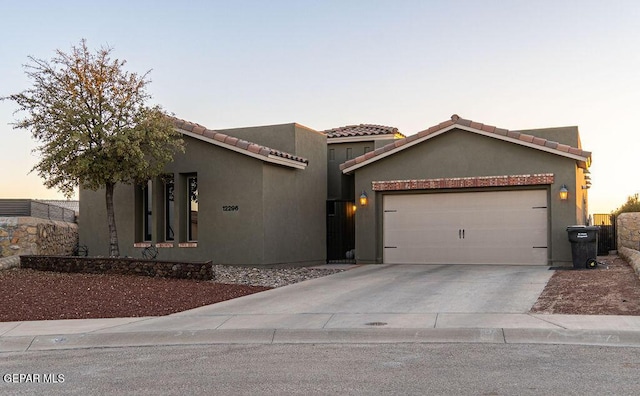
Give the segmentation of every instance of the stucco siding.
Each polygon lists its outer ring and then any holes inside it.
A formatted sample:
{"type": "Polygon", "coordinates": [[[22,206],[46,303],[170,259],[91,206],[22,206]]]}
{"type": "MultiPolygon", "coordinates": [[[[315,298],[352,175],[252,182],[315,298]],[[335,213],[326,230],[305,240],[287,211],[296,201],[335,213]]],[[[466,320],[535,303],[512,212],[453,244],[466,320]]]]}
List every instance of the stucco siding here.
{"type": "MultiPolygon", "coordinates": [[[[78,220],[79,244],[87,247],[89,256],[109,256],[109,236],[106,212],[106,203],[105,190],[101,189],[96,191],[79,189],[79,215],[78,220]]],[[[133,223],[135,216],[133,204],[134,200],[134,189],[131,185],[118,184],[115,188],[114,195],[115,217],[121,255],[134,255],[133,250],[127,248],[125,241],[129,241],[133,245],[134,235],[133,223]]]]}
{"type": "MultiPolygon", "coordinates": [[[[263,225],[262,210],[262,170],[263,162],[186,136],[185,141],[186,153],[174,155],[174,162],[166,166],[165,171],[176,175],[176,219],[183,219],[181,225],[176,224],[176,236],[172,247],[159,248],[158,259],[179,260],[212,260],[216,263],[261,263],[263,256],[263,238],[254,230],[261,230],[263,225]],[[180,181],[181,175],[194,174],[198,176],[198,236],[197,247],[178,247],[179,242],[186,242],[186,196],[186,189],[180,181]],[[223,212],[223,206],[237,206],[239,211],[223,212]]],[[[80,198],[82,213],[92,213],[80,219],[81,243],[87,244],[91,255],[107,255],[108,238],[104,197],[104,191],[90,192],[82,190],[80,198]]],[[[121,255],[140,257],[143,249],[134,247],[134,242],[142,242],[135,234],[136,222],[141,214],[135,210],[135,186],[117,185],[115,199],[116,217],[121,255]]],[[[165,242],[163,230],[162,217],[154,215],[154,233],[152,243],[165,242]]],[[[154,187],[155,199],[153,212],[157,214],[163,211],[161,184],[157,179],[154,187]]]]}
{"type": "Polygon", "coordinates": [[[326,231],[325,202],[327,194],[326,136],[315,131],[296,125],[292,138],[295,142],[296,154],[309,159],[309,164],[305,170],[295,170],[274,166],[264,166],[264,217],[265,263],[273,265],[286,265],[293,264],[304,265],[324,263],[326,259],[326,231]]]}
{"type": "Polygon", "coordinates": [[[328,181],[328,194],[327,196],[329,200],[348,200],[353,199],[354,192],[353,187],[353,175],[344,175],[339,168],[341,164],[348,160],[356,157],[365,154],[367,150],[371,151],[375,150],[374,141],[368,142],[331,143],[328,147],[327,175],[328,181]]]}
{"type": "Polygon", "coordinates": [[[271,125],[267,126],[249,127],[218,130],[219,132],[258,144],[274,149],[290,153],[294,153],[299,156],[304,156],[296,151],[295,134],[296,124],[292,123],[287,124],[271,125]]]}

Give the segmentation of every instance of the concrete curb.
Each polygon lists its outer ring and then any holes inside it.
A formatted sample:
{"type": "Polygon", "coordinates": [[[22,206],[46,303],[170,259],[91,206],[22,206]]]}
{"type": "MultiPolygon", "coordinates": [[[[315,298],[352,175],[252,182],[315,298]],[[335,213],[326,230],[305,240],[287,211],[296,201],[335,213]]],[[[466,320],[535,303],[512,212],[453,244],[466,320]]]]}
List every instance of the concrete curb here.
{"type": "Polygon", "coordinates": [[[467,343],[583,345],[640,348],[640,331],[541,329],[514,329],[489,328],[485,329],[332,329],[304,330],[268,329],[222,330],[137,332],[129,333],[76,334],[51,336],[21,336],[0,338],[0,353],[85,349],[195,345],[234,344],[379,344],[402,343],[467,343]]]}

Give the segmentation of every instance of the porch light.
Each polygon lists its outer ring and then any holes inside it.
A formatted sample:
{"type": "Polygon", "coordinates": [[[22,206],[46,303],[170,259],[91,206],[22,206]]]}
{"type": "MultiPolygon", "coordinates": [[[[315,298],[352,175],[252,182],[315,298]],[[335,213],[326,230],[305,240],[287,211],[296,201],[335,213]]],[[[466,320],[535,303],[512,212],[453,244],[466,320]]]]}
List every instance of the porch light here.
{"type": "Polygon", "coordinates": [[[368,197],[365,191],[363,189],[361,196],[360,194],[359,200],[360,206],[366,206],[368,202],[368,197]]]}
{"type": "Polygon", "coordinates": [[[568,198],[568,190],[566,185],[564,183],[559,190],[559,195],[561,200],[566,201],[568,198]]]}

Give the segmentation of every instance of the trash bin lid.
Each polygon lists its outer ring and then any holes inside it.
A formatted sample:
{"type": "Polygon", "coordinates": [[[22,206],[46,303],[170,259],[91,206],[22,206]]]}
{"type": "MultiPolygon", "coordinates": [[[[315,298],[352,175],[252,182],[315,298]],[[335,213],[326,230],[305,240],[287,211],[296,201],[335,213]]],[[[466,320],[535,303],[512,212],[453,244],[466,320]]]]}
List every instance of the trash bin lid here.
{"type": "Polygon", "coordinates": [[[565,229],[568,231],[597,231],[601,230],[599,226],[594,226],[576,225],[572,225],[574,226],[569,226],[565,229]]]}

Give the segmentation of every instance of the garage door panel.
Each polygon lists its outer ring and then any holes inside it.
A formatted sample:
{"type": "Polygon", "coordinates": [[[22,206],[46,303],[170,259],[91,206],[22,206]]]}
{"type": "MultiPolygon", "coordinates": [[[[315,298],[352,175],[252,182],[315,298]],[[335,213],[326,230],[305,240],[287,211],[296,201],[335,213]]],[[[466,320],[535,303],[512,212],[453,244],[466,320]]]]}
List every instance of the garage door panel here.
{"type": "Polygon", "coordinates": [[[545,190],[463,193],[389,195],[384,197],[383,236],[385,263],[422,263],[501,264],[547,264],[547,194],[545,190]]]}

